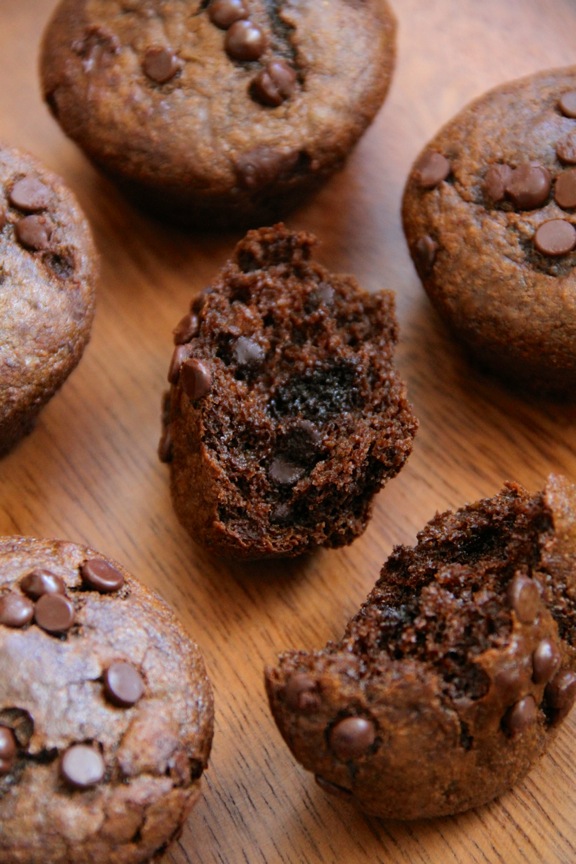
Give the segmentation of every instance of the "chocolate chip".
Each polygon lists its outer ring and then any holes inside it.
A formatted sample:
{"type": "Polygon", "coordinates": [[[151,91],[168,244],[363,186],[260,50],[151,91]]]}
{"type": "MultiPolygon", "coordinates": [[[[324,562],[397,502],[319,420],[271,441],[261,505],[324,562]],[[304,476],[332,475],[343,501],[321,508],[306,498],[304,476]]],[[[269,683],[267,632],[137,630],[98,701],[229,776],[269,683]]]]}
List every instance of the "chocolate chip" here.
{"type": "Polygon", "coordinates": [[[417,184],[423,189],[431,189],[437,186],[450,175],[451,167],[450,161],[440,152],[426,152],[417,162],[414,169],[414,177],[417,184]]]}
{"type": "Polygon", "coordinates": [[[509,600],[518,620],[524,623],[532,623],[535,619],[538,613],[540,605],[540,593],[536,582],[521,572],[516,573],[509,586],[508,591],[509,600]]]}
{"type": "Polygon", "coordinates": [[[296,710],[305,713],[312,713],[320,707],[321,701],[316,680],[306,673],[295,673],[287,680],[284,691],[284,696],[287,706],[292,710],[296,710]]]}
{"type": "Polygon", "coordinates": [[[207,395],[212,386],[212,377],[209,369],[205,363],[195,358],[192,358],[185,361],[180,368],[180,376],[183,390],[191,401],[195,401],[207,395]]]}
{"type": "Polygon", "coordinates": [[[290,486],[295,484],[306,472],[306,467],[294,463],[282,456],[277,456],[271,462],[268,469],[268,473],[272,481],[280,485],[290,486]]]}
{"type": "Polygon", "coordinates": [[[576,164],[576,129],[563,137],[556,145],[556,153],[558,157],[562,162],[570,164],[576,164]]]}
{"type": "Polygon", "coordinates": [[[506,183],[506,193],[516,207],[522,210],[529,210],[537,208],[543,205],[549,196],[551,185],[551,176],[547,169],[539,165],[526,164],[512,170],[506,183]]]}
{"type": "Polygon", "coordinates": [[[562,219],[554,219],[541,224],[534,235],[534,244],[537,250],[543,254],[549,256],[560,256],[569,253],[576,245],[576,228],[569,222],[562,219]]]}
{"type": "Polygon", "coordinates": [[[254,98],[266,105],[276,107],[292,96],[295,90],[297,77],[294,69],[289,63],[282,59],[274,59],[267,64],[256,76],[252,82],[251,93],[254,98]]]}
{"type": "Polygon", "coordinates": [[[233,59],[243,61],[256,60],[262,55],[266,47],[266,40],[264,34],[258,26],[247,20],[236,20],[226,32],[225,41],[225,48],[229,56],[233,59]]]}
{"type": "Polygon", "coordinates": [[[10,773],[14,765],[17,751],[17,745],[15,737],[12,730],[8,727],[0,726],[0,775],[10,773]]]}
{"type": "Polygon", "coordinates": [[[25,247],[35,250],[42,250],[49,247],[54,225],[51,219],[44,215],[38,215],[34,214],[22,218],[15,224],[15,233],[18,240],[25,247]]]}
{"type": "Polygon", "coordinates": [[[554,197],[557,204],[564,209],[571,209],[576,207],[576,168],[570,168],[559,174],[556,180],[554,192],[554,197]]]}
{"type": "Polygon", "coordinates": [[[90,587],[102,593],[112,593],[119,590],[124,584],[124,577],[118,569],[103,559],[95,558],[86,560],[81,566],[80,570],[83,581],[90,587]]]}
{"type": "Polygon", "coordinates": [[[104,674],[104,687],[106,695],[111,702],[120,707],[130,707],[139,701],[144,691],[144,683],[137,669],[130,663],[123,661],[118,661],[107,668],[104,674]]]}
{"type": "Polygon", "coordinates": [[[98,784],[103,779],[105,772],[105,765],[102,755],[95,747],[84,744],[76,744],[68,748],[62,756],[60,768],[62,777],[69,785],[79,789],[86,789],[98,784]]]}
{"type": "Polygon", "coordinates": [[[484,195],[494,203],[498,203],[505,198],[506,188],[508,182],[512,174],[512,168],[506,164],[494,164],[489,167],[486,173],[484,183],[484,195]]]}
{"type": "Polygon", "coordinates": [[[28,175],[16,181],[9,194],[10,203],[14,206],[22,210],[29,212],[33,212],[45,209],[49,206],[52,195],[51,190],[42,181],[35,177],[28,175]]]}
{"type": "Polygon", "coordinates": [[[253,366],[262,363],[265,357],[265,352],[264,348],[252,339],[241,335],[234,344],[233,349],[234,360],[241,366],[253,366]]]}
{"type": "Polygon", "coordinates": [[[249,152],[241,155],[237,160],[235,165],[239,186],[250,191],[256,191],[276,182],[279,178],[289,178],[298,162],[298,154],[294,151],[287,153],[283,153],[271,148],[263,146],[255,148],[249,152]]]}
{"type": "Polygon", "coordinates": [[[568,91],[561,96],[558,103],[558,106],[561,112],[567,117],[572,118],[576,118],[576,91],[568,91]]]}
{"type": "Polygon", "coordinates": [[[367,753],[374,743],[376,736],[376,730],[373,722],[366,718],[352,715],[341,720],[332,727],[329,734],[329,746],[336,757],[343,761],[359,758],[367,753]]]}
{"type": "Polygon", "coordinates": [[[576,699],[576,673],[566,670],[561,672],[546,686],[545,693],[545,697],[551,712],[551,723],[559,723],[568,714],[576,699]]]}
{"type": "Polygon", "coordinates": [[[553,676],[557,670],[561,662],[561,652],[555,643],[549,639],[544,639],[539,643],[532,656],[533,668],[533,682],[540,683],[548,682],[553,676]]]}
{"type": "Polygon", "coordinates": [[[174,341],[175,345],[182,345],[188,343],[197,335],[199,327],[199,322],[198,318],[195,314],[191,313],[182,318],[173,331],[174,341]]]}
{"type": "Polygon", "coordinates": [[[179,70],[179,64],[178,59],[174,53],[168,48],[161,46],[150,46],[145,53],[142,62],[142,68],[146,76],[151,80],[160,84],[165,83],[173,78],[179,70]]]}
{"type": "Polygon", "coordinates": [[[50,633],[63,633],[70,629],[74,622],[75,618],[75,613],[74,606],[71,600],[61,594],[55,593],[49,593],[41,596],[36,603],[34,609],[34,619],[36,624],[44,630],[50,633]]]}
{"type": "Polygon", "coordinates": [[[177,345],[173,352],[168,371],[167,380],[172,384],[176,384],[179,378],[182,365],[189,357],[190,353],[190,349],[186,343],[177,345]]]}
{"type": "Polygon", "coordinates": [[[45,569],[38,569],[32,571],[20,580],[20,587],[25,594],[34,600],[45,594],[54,593],[65,594],[66,587],[63,579],[49,570],[45,569]]]}
{"type": "Polygon", "coordinates": [[[425,273],[429,273],[434,264],[438,248],[438,243],[432,239],[429,235],[424,235],[417,240],[414,247],[415,264],[425,273]]]}
{"type": "Polygon", "coordinates": [[[506,714],[503,720],[503,727],[508,734],[513,736],[521,733],[530,726],[534,724],[537,718],[538,711],[536,703],[532,695],[528,695],[516,703],[506,714]]]}
{"type": "Polygon", "coordinates": [[[212,0],[208,8],[208,15],[211,22],[221,29],[227,29],[234,23],[239,20],[246,18],[248,13],[243,0],[212,0]]]}
{"type": "Polygon", "coordinates": [[[120,50],[120,44],[116,36],[111,31],[96,25],[87,28],[82,38],[74,41],[71,46],[73,51],[82,58],[82,64],[85,72],[88,73],[98,66],[104,67],[109,65],[120,50]]]}
{"type": "Polygon", "coordinates": [[[25,626],[31,622],[34,614],[34,604],[28,598],[16,593],[12,592],[0,596],[0,624],[14,628],[20,628],[25,626]]]}

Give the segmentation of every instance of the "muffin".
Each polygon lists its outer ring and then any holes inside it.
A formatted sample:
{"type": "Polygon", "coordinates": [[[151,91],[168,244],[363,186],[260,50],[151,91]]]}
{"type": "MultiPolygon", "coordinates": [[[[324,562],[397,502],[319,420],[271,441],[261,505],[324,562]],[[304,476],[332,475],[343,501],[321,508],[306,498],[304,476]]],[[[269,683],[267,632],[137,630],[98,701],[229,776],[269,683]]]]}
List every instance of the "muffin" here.
{"type": "Polygon", "coordinates": [[[101,861],[118,864],[155,860],[178,834],[200,791],[200,780],[210,753],[213,723],[212,692],[198,648],[191,642],[167,606],[118,564],[88,548],[67,542],[14,537],[0,538],[0,824],[0,858],[4,864],[64,864],[101,861]]]}
{"type": "Polygon", "coordinates": [[[396,22],[386,0],[268,3],[263,0],[124,0],[119,4],[96,0],[61,0],[46,28],[41,51],[41,78],[44,97],[61,128],[90,158],[150,213],[188,225],[207,229],[240,225],[250,227],[274,222],[338,170],[376,114],[387,93],[395,58],[396,22]]]}
{"type": "Polygon", "coordinates": [[[352,542],[366,527],[376,492],[400,470],[409,455],[417,424],[392,361],[398,333],[391,291],[370,292],[363,291],[353,277],[333,274],[311,258],[313,236],[278,225],[249,232],[211,285],[194,299],[190,309],[174,330],[175,347],[167,376],[172,386],[165,400],[160,455],[170,466],[172,500],[177,515],[195,540],[218,554],[239,558],[297,556],[320,546],[335,547],[352,542]]]}
{"type": "Polygon", "coordinates": [[[576,67],[542,72],[498,87],[467,106],[426,145],[412,167],[404,192],[403,219],[408,245],[419,275],[434,307],[475,363],[524,392],[557,399],[572,399],[576,389],[576,166],[576,67]]]}
{"type": "Polygon", "coordinates": [[[315,774],[321,787],[348,800],[372,815],[397,819],[414,819],[447,815],[482,805],[506,791],[532,767],[554,736],[576,698],[576,487],[561,476],[550,476],[543,492],[532,495],[515,483],[508,483],[496,496],[435,516],[419,534],[415,547],[395,547],[373,590],[340,639],[315,652],[291,650],[281,655],[276,665],[266,670],[266,685],[271,709],[279,729],[298,762],[315,774]]]}
{"type": "Polygon", "coordinates": [[[0,314],[0,455],[4,455],[32,428],[40,410],[61,386],[78,363],[89,340],[93,318],[98,261],[88,223],[73,194],[58,177],[28,154],[0,144],[0,273],[1,291],[0,314]]]}

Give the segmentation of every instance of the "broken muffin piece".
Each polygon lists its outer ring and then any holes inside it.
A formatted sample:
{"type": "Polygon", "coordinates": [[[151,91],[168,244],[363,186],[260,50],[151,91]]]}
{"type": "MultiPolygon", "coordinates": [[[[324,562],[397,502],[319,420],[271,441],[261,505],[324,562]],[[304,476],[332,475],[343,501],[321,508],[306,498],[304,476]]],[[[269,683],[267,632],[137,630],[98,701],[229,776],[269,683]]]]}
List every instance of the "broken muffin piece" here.
{"type": "Polygon", "coordinates": [[[290,231],[282,224],[248,233],[212,285],[193,301],[191,310],[173,331],[176,345],[168,374],[172,387],[166,399],[160,457],[170,463],[172,498],[177,515],[195,540],[217,553],[243,558],[299,555],[319,546],[336,547],[352,542],[366,527],[375,493],[401,469],[410,452],[417,424],[392,361],[397,334],[392,292],[369,293],[361,289],[351,276],[334,275],[311,259],[312,235],[290,231]]]}
{"type": "Polygon", "coordinates": [[[497,496],[434,517],[420,533],[415,547],[396,546],[371,594],[347,627],[342,640],[316,652],[288,651],[264,675],[271,709],[281,733],[297,760],[315,775],[323,789],[340,794],[370,814],[388,818],[411,819],[446,815],[484,804],[507,790],[529,770],[553,737],[576,698],[576,487],[560,476],[550,476],[543,492],[531,495],[517,484],[509,482],[497,496]]]}

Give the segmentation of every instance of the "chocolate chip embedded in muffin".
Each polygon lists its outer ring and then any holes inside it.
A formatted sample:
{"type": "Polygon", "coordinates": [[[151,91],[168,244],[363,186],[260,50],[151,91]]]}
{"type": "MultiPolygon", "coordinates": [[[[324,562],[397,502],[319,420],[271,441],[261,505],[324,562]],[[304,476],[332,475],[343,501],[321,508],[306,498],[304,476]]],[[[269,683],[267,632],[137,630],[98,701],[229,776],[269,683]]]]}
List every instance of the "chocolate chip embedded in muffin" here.
{"type": "Polygon", "coordinates": [[[576,74],[573,67],[541,73],[497,87],[464,109],[435,135],[415,161],[404,190],[403,221],[408,245],[417,271],[434,306],[475,363],[526,392],[572,400],[576,391],[576,306],[573,300],[576,290],[576,171],[576,120],[573,108],[576,74]]]}
{"type": "Polygon", "coordinates": [[[65,187],[62,181],[30,156],[8,147],[0,147],[0,290],[2,298],[0,305],[0,456],[6,453],[32,428],[41,409],[59,388],[79,362],[89,338],[94,311],[97,258],[88,224],[71,191],[65,187]]]}
{"type": "Polygon", "coordinates": [[[70,864],[77,861],[110,861],[131,864],[153,860],[175,839],[200,793],[200,779],[210,754],[213,726],[212,693],[201,656],[166,605],[116,563],[86,547],[70,543],[5,536],[0,539],[0,608],[13,608],[8,620],[0,614],[0,859],[5,864],[70,864]],[[28,610],[26,614],[16,614],[17,608],[28,610]]]}
{"type": "Polygon", "coordinates": [[[280,655],[276,666],[266,669],[266,687],[275,722],[296,759],[315,776],[324,790],[346,797],[368,813],[386,818],[413,819],[446,815],[484,804],[513,786],[545,751],[576,698],[576,487],[561,476],[550,476],[543,492],[532,495],[515,483],[508,483],[498,495],[434,517],[421,532],[414,547],[397,546],[383,567],[378,582],[340,640],[314,652],[290,651],[280,655]]]}
{"type": "Polygon", "coordinates": [[[417,424],[392,361],[397,335],[393,296],[388,290],[371,294],[361,289],[352,277],[332,274],[311,258],[312,235],[277,226],[250,232],[237,246],[234,256],[174,330],[175,346],[167,375],[172,388],[164,403],[160,458],[170,463],[172,498],[177,515],[196,541],[221,554],[247,558],[298,555],[320,546],[337,547],[354,540],[367,526],[375,493],[401,469],[410,452],[417,424]]]}
{"type": "Polygon", "coordinates": [[[141,205],[161,217],[201,228],[271,224],[315,190],[344,164],[345,160],[378,111],[387,93],[395,60],[396,21],[386,0],[333,0],[329,3],[270,3],[263,0],[219,0],[114,4],[101,0],[60,0],[46,29],[42,45],[41,74],[44,99],[64,131],[141,205]],[[246,182],[246,163],[259,163],[246,182]]]}

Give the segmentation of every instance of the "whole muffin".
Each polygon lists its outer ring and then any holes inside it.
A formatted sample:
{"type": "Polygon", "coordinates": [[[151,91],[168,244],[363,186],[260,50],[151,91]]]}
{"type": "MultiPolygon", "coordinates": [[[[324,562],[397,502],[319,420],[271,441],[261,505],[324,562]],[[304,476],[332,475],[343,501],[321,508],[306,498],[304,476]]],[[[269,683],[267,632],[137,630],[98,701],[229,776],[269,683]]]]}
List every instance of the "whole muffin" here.
{"type": "Polygon", "coordinates": [[[0,860],[5,864],[83,864],[88,861],[127,864],[155,859],[178,834],[200,791],[200,780],[210,752],[213,724],[212,692],[200,654],[166,605],[116,563],[88,548],[71,543],[16,537],[0,538],[0,829],[0,860]]]}
{"type": "Polygon", "coordinates": [[[403,214],[405,233],[415,266],[434,307],[476,362],[510,383],[532,393],[557,398],[573,398],[576,388],[576,110],[576,67],[544,72],[500,86],[467,106],[427,144],[413,166],[404,191],[403,214]]]}
{"type": "Polygon", "coordinates": [[[273,4],[260,0],[61,0],[45,31],[41,55],[41,75],[44,97],[62,128],[92,159],[147,209],[169,219],[204,228],[272,223],[338,169],[376,114],[387,93],[395,58],[395,20],[386,0],[333,0],[329,4],[310,0],[286,0],[273,4]]]}
{"type": "Polygon", "coordinates": [[[410,452],[417,424],[392,361],[397,335],[393,293],[386,291],[371,293],[362,290],[353,277],[333,274],[311,258],[313,236],[278,225],[249,232],[211,286],[192,301],[191,309],[174,330],[175,347],[168,376],[172,386],[165,402],[160,457],[170,463],[172,499],[177,514],[194,539],[220,554],[243,558],[299,555],[320,546],[335,547],[352,542],[366,527],[375,493],[401,469],[410,452]]]}
{"type": "Polygon", "coordinates": [[[325,791],[337,793],[372,815],[397,819],[413,819],[446,815],[484,804],[507,790],[530,769],[548,745],[576,698],[576,487],[560,476],[550,476],[543,492],[533,495],[511,482],[497,496],[434,517],[419,535],[416,547],[396,546],[370,596],[347,627],[342,640],[315,652],[291,651],[281,655],[276,666],[266,669],[266,683],[271,709],[281,733],[297,760],[314,774],[325,791]]]}
{"type": "Polygon", "coordinates": [[[60,387],[78,363],[89,340],[94,311],[98,262],[89,226],[74,196],[61,179],[28,154],[0,144],[0,455],[4,455],[32,428],[40,410],[60,387]]]}

